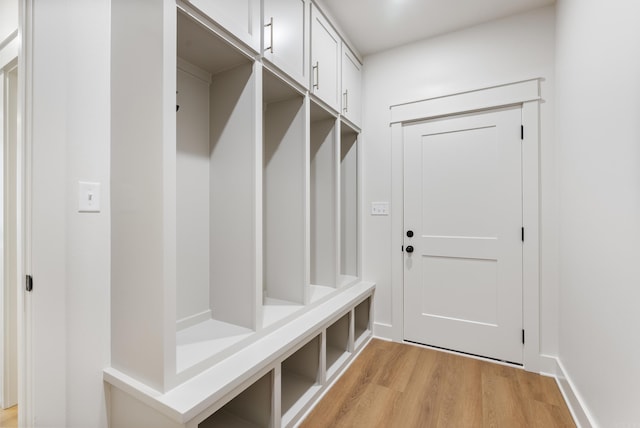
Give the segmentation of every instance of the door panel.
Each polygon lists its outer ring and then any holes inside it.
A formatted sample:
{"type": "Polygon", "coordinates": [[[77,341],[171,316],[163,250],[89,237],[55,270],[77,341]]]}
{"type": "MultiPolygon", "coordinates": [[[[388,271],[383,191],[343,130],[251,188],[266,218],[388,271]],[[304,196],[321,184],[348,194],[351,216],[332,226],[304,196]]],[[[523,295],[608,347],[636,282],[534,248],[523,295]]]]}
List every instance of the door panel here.
{"type": "Polygon", "coordinates": [[[308,84],[308,64],[309,60],[308,53],[308,8],[306,0],[264,0],[264,20],[265,24],[264,45],[264,57],[273,63],[296,80],[306,88],[308,84]]]}
{"type": "Polygon", "coordinates": [[[261,38],[260,25],[260,2],[257,0],[186,0],[191,4],[250,47],[258,53],[260,50],[260,42],[261,38]]]}
{"type": "Polygon", "coordinates": [[[440,119],[406,126],[404,132],[405,178],[405,228],[414,232],[413,238],[405,235],[405,246],[412,246],[414,251],[405,253],[405,339],[431,345],[518,363],[522,362],[522,247],[521,236],[522,214],[521,148],[520,131],[521,115],[519,107],[440,119]]]}
{"type": "Polygon", "coordinates": [[[331,107],[337,111],[339,107],[339,89],[338,82],[340,53],[341,41],[338,35],[328,22],[315,6],[312,5],[311,46],[312,79],[311,88],[312,92],[331,107]]]}

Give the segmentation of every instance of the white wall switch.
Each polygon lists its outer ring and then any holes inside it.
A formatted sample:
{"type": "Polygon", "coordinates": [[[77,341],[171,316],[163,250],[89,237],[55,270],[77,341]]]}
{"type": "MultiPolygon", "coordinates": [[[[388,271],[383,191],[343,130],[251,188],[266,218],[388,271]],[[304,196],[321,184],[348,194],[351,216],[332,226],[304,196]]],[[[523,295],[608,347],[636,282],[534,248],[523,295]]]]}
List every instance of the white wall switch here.
{"type": "Polygon", "coordinates": [[[389,203],[387,202],[372,202],[371,207],[371,215],[378,216],[385,216],[389,215],[389,203]]]}
{"type": "Polygon", "coordinates": [[[79,188],[78,211],[81,212],[100,212],[100,183],[90,182],[79,182],[79,188]]]}

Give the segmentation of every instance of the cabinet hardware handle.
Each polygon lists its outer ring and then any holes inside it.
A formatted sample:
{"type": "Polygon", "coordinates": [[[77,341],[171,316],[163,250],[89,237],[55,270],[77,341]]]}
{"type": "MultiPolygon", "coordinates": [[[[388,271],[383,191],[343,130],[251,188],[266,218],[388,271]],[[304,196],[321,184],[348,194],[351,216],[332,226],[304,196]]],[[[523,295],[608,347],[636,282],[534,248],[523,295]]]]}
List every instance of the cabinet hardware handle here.
{"type": "Polygon", "coordinates": [[[344,113],[348,113],[348,89],[345,89],[344,96],[344,104],[343,111],[344,113]]]}
{"type": "Polygon", "coordinates": [[[264,27],[270,27],[270,46],[264,49],[265,51],[269,50],[271,54],[273,54],[274,34],[273,17],[271,17],[269,23],[264,25],[264,27]]]}
{"type": "Polygon", "coordinates": [[[314,88],[316,88],[316,90],[319,90],[319,62],[315,62],[317,63],[313,66],[314,74],[314,79],[315,83],[313,85],[314,88]]]}

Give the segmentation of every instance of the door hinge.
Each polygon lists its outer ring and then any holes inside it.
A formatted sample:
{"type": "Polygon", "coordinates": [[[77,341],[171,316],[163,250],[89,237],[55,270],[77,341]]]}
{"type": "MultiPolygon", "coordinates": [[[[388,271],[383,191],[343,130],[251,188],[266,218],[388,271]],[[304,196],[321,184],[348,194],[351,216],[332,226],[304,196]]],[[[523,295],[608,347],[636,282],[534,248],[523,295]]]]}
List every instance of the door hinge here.
{"type": "Polygon", "coordinates": [[[521,125],[521,140],[525,139],[524,138],[524,127],[525,126],[521,125]]]}
{"type": "Polygon", "coordinates": [[[522,329],[522,344],[525,344],[525,331],[526,330],[522,329]]]}
{"type": "Polygon", "coordinates": [[[25,288],[27,292],[31,292],[33,289],[33,280],[31,275],[26,275],[25,282],[25,288]]]}
{"type": "Polygon", "coordinates": [[[402,252],[404,252],[404,246],[402,246],[401,251],[402,252]]]}
{"type": "Polygon", "coordinates": [[[521,239],[523,243],[524,241],[524,227],[522,227],[521,230],[521,239]]]}

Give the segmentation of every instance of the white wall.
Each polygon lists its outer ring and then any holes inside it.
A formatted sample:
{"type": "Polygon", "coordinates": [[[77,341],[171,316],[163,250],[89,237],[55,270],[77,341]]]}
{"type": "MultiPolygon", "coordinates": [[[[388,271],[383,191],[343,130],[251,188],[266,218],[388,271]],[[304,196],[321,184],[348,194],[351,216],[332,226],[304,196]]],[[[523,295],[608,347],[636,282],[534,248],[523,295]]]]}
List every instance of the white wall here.
{"type": "Polygon", "coordinates": [[[636,426],[640,420],[640,342],[638,338],[640,290],[640,127],[640,27],[637,22],[640,11],[640,3],[628,0],[560,0],[558,4],[557,37],[557,139],[559,147],[560,205],[561,215],[560,230],[561,282],[560,305],[560,358],[569,376],[596,424],[603,427],[636,426]]]}
{"type": "Polygon", "coordinates": [[[34,358],[33,407],[37,426],[58,427],[106,427],[106,417],[102,369],[109,364],[109,292],[110,270],[109,183],[109,68],[109,28],[110,0],[34,0],[33,73],[33,137],[33,205],[32,272],[34,277],[33,306],[34,358]],[[78,180],[102,182],[101,214],[82,214],[77,212],[78,180]]]}
{"type": "Polygon", "coordinates": [[[542,76],[541,133],[541,221],[542,225],[541,262],[541,353],[555,355],[557,351],[557,295],[558,291],[557,242],[557,191],[554,143],[554,36],[555,14],[553,6],[536,10],[366,57],[364,67],[364,119],[363,130],[365,203],[364,234],[364,277],[377,283],[375,306],[375,322],[382,324],[391,324],[391,257],[401,257],[400,248],[390,248],[391,234],[391,217],[368,216],[371,201],[391,201],[391,143],[389,106],[393,104],[475,89],[542,76]]]}
{"type": "Polygon", "coordinates": [[[19,10],[19,5],[18,0],[0,0],[0,43],[4,40],[18,28],[19,10]]]}

